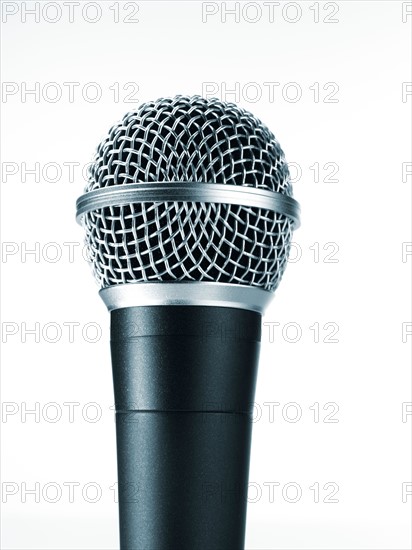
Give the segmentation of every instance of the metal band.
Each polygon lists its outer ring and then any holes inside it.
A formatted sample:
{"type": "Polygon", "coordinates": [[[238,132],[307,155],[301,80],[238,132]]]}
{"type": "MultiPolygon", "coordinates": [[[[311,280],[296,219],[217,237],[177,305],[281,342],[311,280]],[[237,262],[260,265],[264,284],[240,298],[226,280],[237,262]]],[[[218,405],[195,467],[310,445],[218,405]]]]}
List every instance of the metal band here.
{"type": "Polygon", "coordinates": [[[104,288],[99,293],[109,311],[123,308],[139,306],[161,306],[165,305],[186,306],[190,305],[203,306],[215,306],[242,309],[263,313],[273,296],[271,292],[255,287],[230,284],[207,282],[154,282],[152,283],[129,283],[116,285],[104,288]]]}
{"type": "Polygon", "coordinates": [[[112,206],[118,206],[142,202],[164,202],[173,201],[219,203],[239,205],[267,209],[287,216],[293,220],[295,230],[300,224],[300,208],[297,201],[285,194],[252,187],[220,184],[191,182],[155,182],[153,183],[142,183],[111,186],[102,188],[83,194],[77,201],[76,205],[77,209],[76,218],[78,223],[86,212],[112,206]]]}

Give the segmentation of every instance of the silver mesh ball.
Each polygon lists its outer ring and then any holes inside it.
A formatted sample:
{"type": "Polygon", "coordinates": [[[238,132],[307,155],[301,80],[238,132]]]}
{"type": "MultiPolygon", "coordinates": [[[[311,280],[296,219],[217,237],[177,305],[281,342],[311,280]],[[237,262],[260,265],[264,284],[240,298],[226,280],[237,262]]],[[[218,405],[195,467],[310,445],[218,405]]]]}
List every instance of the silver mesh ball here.
{"type": "MultiPolygon", "coordinates": [[[[273,291],[278,285],[286,265],[292,232],[292,220],[285,215],[261,208],[213,203],[175,201],[130,204],[125,206],[111,206],[87,212],[83,218],[90,258],[96,278],[101,288],[124,283],[164,281],[209,281],[254,286],[273,291]]],[[[190,182],[238,185],[270,190],[293,196],[289,173],[283,152],[273,134],[253,115],[235,105],[198,97],[177,96],[146,103],[127,115],[112,128],[99,146],[90,170],[86,192],[110,186],[152,182],[190,182]]]]}

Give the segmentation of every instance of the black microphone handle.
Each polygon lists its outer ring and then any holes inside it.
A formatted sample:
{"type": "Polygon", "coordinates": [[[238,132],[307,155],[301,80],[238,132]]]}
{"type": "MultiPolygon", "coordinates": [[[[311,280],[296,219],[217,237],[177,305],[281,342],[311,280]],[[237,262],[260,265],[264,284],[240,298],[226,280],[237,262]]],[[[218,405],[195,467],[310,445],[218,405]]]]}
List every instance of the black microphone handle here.
{"type": "Polygon", "coordinates": [[[242,550],[244,544],[253,405],[261,334],[261,314],[241,309],[210,306],[140,306],[111,311],[111,345],[116,411],[120,530],[120,550],[242,550]]]}

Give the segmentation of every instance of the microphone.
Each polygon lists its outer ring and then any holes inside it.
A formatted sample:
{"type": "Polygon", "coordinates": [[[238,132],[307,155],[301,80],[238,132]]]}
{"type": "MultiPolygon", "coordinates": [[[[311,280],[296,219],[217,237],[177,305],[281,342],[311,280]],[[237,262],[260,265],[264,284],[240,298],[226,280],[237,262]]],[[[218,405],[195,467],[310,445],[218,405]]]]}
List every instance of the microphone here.
{"type": "Polygon", "coordinates": [[[299,226],[299,205],[294,199],[284,152],[271,131],[250,113],[233,104],[195,96],[176,96],[143,104],[114,125],[97,149],[84,194],[77,201],[77,219],[84,229],[89,256],[101,296],[111,314],[111,351],[115,399],[119,501],[120,549],[125,550],[237,550],[244,549],[252,418],[261,334],[261,317],[280,281],[286,266],[293,230],[299,226]]]}

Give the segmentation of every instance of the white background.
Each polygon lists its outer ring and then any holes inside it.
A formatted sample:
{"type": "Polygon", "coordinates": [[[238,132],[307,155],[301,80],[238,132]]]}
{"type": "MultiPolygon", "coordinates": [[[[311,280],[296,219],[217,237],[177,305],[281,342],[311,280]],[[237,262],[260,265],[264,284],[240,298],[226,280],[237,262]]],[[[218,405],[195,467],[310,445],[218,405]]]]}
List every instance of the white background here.
{"type": "Polygon", "coordinates": [[[410,241],[410,177],[402,174],[410,160],[410,115],[412,102],[410,64],[411,4],[393,1],[282,3],[271,8],[265,3],[226,3],[226,9],[238,9],[238,15],[224,15],[225,4],[195,2],[108,2],[75,4],[72,23],[68,3],[39,2],[36,15],[24,14],[35,2],[2,2],[3,63],[2,294],[2,549],[117,549],[117,509],[112,488],[116,480],[115,444],[108,316],[81,251],[83,236],[74,219],[75,201],[85,186],[82,169],[111,125],[140,102],[178,94],[211,94],[242,105],[267,123],[279,140],[298,180],[293,188],[302,208],[302,226],[294,236],[299,260],[291,263],[266,315],[256,400],[246,547],[250,549],[411,549],[411,500],[410,439],[412,419],[410,367],[411,318],[409,281],[412,255],[404,255],[410,241]],[[323,502],[335,486],[337,502],[323,502]],[[337,342],[324,342],[333,327],[337,342]],[[75,403],[72,423],[66,403],[75,403]],[[69,498],[69,482],[76,483],[73,499],[69,498]],[[315,419],[314,403],[319,403],[319,422],[315,419]],[[271,338],[268,323],[278,323],[271,338]],[[315,177],[314,163],[319,163],[319,182],[315,177]],[[72,339],[67,323],[76,323],[72,339]],[[277,483],[271,499],[268,483],[277,483]],[[319,502],[315,502],[315,484],[319,484],[319,502]],[[77,83],[70,98],[68,82],[77,83]],[[91,503],[98,487],[101,499],[91,503]],[[93,101],[96,89],[101,91],[101,99],[93,101]],[[315,342],[315,326],[319,326],[319,342],[315,342]],[[91,422],[97,410],[102,418],[91,422]]]}

